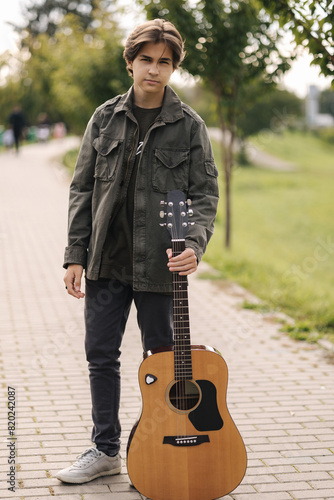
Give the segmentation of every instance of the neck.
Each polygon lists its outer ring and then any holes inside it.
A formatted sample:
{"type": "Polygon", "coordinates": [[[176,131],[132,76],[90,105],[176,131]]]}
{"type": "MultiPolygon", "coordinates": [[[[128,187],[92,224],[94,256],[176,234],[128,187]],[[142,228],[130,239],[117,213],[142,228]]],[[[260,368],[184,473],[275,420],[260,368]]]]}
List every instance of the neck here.
{"type": "Polygon", "coordinates": [[[134,104],[139,107],[149,109],[158,108],[162,106],[162,104],[164,96],[164,90],[162,93],[154,94],[156,93],[152,94],[143,93],[139,90],[134,87],[133,97],[134,101],[134,104]]]}
{"type": "MultiPolygon", "coordinates": [[[[190,333],[189,316],[187,282],[186,276],[181,276],[177,273],[173,271],[173,303],[174,335],[174,354],[175,376],[175,380],[188,380],[192,379],[191,348],[190,333]]],[[[185,242],[180,240],[181,241],[172,241],[173,255],[179,255],[185,248],[185,242]]]]}

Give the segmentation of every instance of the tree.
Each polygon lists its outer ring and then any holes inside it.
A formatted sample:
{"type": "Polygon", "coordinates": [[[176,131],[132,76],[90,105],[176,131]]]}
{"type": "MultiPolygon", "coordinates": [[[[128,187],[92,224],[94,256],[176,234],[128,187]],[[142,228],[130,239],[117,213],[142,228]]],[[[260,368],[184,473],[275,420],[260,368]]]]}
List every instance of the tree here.
{"type": "Polygon", "coordinates": [[[304,113],[303,106],[304,102],[294,94],[284,90],[275,89],[271,92],[264,95],[262,99],[257,101],[253,106],[238,117],[237,121],[238,127],[245,138],[261,131],[265,129],[274,131],[278,131],[286,128],[295,126],[297,119],[303,117],[304,113]]]}
{"type": "Polygon", "coordinates": [[[94,18],[94,10],[98,8],[101,3],[100,0],[44,0],[41,2],[33,1],[28,5],[23,7],[23,16],[26,20],[26,24],[23,26],[14,25],[15,29],[20,32],[25,29],[31,36],[36,37],[42,33],[46,33],[50,37],[54,36],[61,22],[65,15],[70,14],[75,15],[81,27],[85,29],[92,25],[94,18]]]}
{"type": "Polygon", "coordinates": [[[54,67],[50,80],[53,104],[62,114],[65,121],[71,125],[73,131],[81,133],[91,115],[93,110],[102,103],[118,94],[122,93],[129,87],[130,79],[127,73],[122,53],[121,35],[112,19],[104,22],[101,17],[101,26],[95,29],[88,29],[84,31],[78,26],[78,20],[72,15],[66,17],[62,24],[62,30],[58,31],[55,37],[43,40],[44,49],[50,53],[50,58],[54,67]]]}
{"type": "Polygon", "coordinates": [[[112,13],[101,8],[94,10],[94,20],[89,28],[83,29],[80,18],[73,14],[68,14],[58,23],[56,32],[51,38],[47,32],[36,35],[31,34],[25,37],[25,43],[18,55],[5,54],[0,61],[6,68],[6,85],[0,88],[0,104],[3,100],[2,97],[11,96],[16,99],[10,105],[0,109],[7,110],[17,102],[21,103],[28,121],[35,124],[39,113],[46,112],[51,122],[60,120],[65,122],[72,132],[82,133],[87,122],[95,108],[108,99],[127,90],[131,81],[127,73],[123,57],[122,32],[118,29],[112,13]]]}
{"type": "Polygon", "coordinates": [[[225,245],[230,248],[231,240],[231,183],[238,115],[245,110],[245,106],[251,106],[252,102],[248,93],[250,86],[256,81],[264,91],[274,84],[280,75],[290,67],[288,58],[282,56],[279,48],[280,32],[273,26],[272,19],[263,10],[259,12],[257,0],[242,0],[238,2],[218,0],[205,0],[194,2],[183,0],[142,0],[149,18],[161,17],[166,18],[175,24],[186,40],[187,55],[182,66],[193,75],[198,75],[215,96],[217,111],[220,127],[223,133],[222,150],[223,155],[225,186],[225,245]]]}
{"type": "Polygon", "coordinates": [[[333,76],[334,68],[334,0],[303,0],[299,1],[293,0],[260,0],[260,2],[275,18],[285,30],[291,30],[297,43],[307,48],[313,57],[313,64],[319,65],[322,74],[326,76],[333,76]]]}
{"type": "Polygon", "coordinates": [[[320,113],[326,113],[330,114],[334,117],[334,89],[328,89],[320,93],[320,97],[319,101],[320,107],[320,113]]]}

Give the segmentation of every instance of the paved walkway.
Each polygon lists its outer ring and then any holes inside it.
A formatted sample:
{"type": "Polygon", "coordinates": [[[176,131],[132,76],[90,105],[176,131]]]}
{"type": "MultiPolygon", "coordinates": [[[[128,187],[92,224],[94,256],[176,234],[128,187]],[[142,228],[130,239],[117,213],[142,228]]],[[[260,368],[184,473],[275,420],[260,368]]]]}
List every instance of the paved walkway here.
{"type": "MultiPolygon", "coordinates": [[[[66,237],[67,203],[69,178],[53,160],[72,140],[25,147],[18,157],[11,153],[0,154],[0,324],[1,398],[0,499],[46,500],[57,496],[64,500],[139,500],[142,496],[129,486],[125,463],[121,476],[98,479],[86,485],[64,485],[54,478],[55,471],[66,466],[90,444],[90,398],[86,364],[83,349],[83,302],[75,300],[64,292],[62,260],[66,237]],[[12,439],[7,428],[7,412],[6,401],[13,402],[13,390],[8,394],[8,387],[15,389],[16,439],[12,439]],[[8,462],[15,452],[11,448],[16,448],[16,492],[8,491],[11,470],[8,462]]],[[[189,292],[193,343],[215,345],[223,354],[229,367],[228,407],[245,441],[248,452],[247,474],[239,487],[225,498],[239,500],[334,499],[334,366],[321,348],[293,341],[279,331],[279,325],[271,318],[240,308],[245,294],[238,286],[219,288],[212,282],[191,277],[189,292]]],[[[123,346],[121,419],[123,427],[123,458],[128,434],[140,408],[140,398],[137,383],[137,369],[141,356],[141,349],[134,311],[132,311],[123,346]]]]}

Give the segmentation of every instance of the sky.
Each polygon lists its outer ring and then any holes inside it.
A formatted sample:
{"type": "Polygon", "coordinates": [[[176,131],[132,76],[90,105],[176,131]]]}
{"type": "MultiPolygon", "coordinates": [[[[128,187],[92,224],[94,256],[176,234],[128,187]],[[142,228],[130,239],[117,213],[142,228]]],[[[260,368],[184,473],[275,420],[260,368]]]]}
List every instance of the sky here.
{"type": "MultiPolygon", "coordinates": [[[[302,98],[306,96],[310,85],[316,85],[321,89],[329,87],[329,78],[325,79],[321,74],[319,77],[319,69],[315,66],[311,66],[311,57],[305,52],[294,64],[292,69],[286,73],[283,79],[283,87],[302,98]]],[[[21,10],[22,5],[29,5],[32,0],[9,0],[1,7],[0,14],[0,54],[7,50],[14,50],[16,46],[15,43],[15,34],[12,28],[5,22],[8,21],[20,24],[23,20],[21,10]]],[[[126,23],[127,25],[131,24],[134,26],[136,22],[136,12],[131,16],[129,7],[129,19],[132,18],[131,21],[126,23]]],[[[124,0],[124,4],[129,3],[124,0]]]]}

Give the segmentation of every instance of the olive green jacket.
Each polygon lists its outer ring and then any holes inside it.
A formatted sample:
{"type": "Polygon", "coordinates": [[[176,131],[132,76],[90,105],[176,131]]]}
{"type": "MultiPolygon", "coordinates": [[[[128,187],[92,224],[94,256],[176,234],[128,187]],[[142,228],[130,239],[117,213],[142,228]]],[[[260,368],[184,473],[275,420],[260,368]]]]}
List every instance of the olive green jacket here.
{"type": "MultiPolygon", "coordinates": [[[[171,247],[170,236],[166,228],[160,226],[160,202],[166,199],[168,190],[182,190],[187,198],[191,199],[194,215],[186,237],[186,247],[193,248],[199,262],[213,232],[218,200],[217,170],[214,162],[212,150],[206,127],[202,119],[188,106],[181,101],[171,88],[167,85],[161,112],[150,128],[144,140],[136,181],[134,208],[133,253],[133,290],[160,292],[172,292],[172,278],[167,266],[166,248],[171,247]]],[[[97,109],[88,124],[83,139],[70,189],[68,228],[68,245],[65,251],[64,268],[71,264],[81,264],[86,270],[86,278],[93,280],[98,279],[103,248],[110,221],[123,200],[124,184],[129,179],[133,163],[133,153],[137,146],[135,138],[138,125],[132,113],[132,88],[125,94],[111,99],[97,109]]]]}

